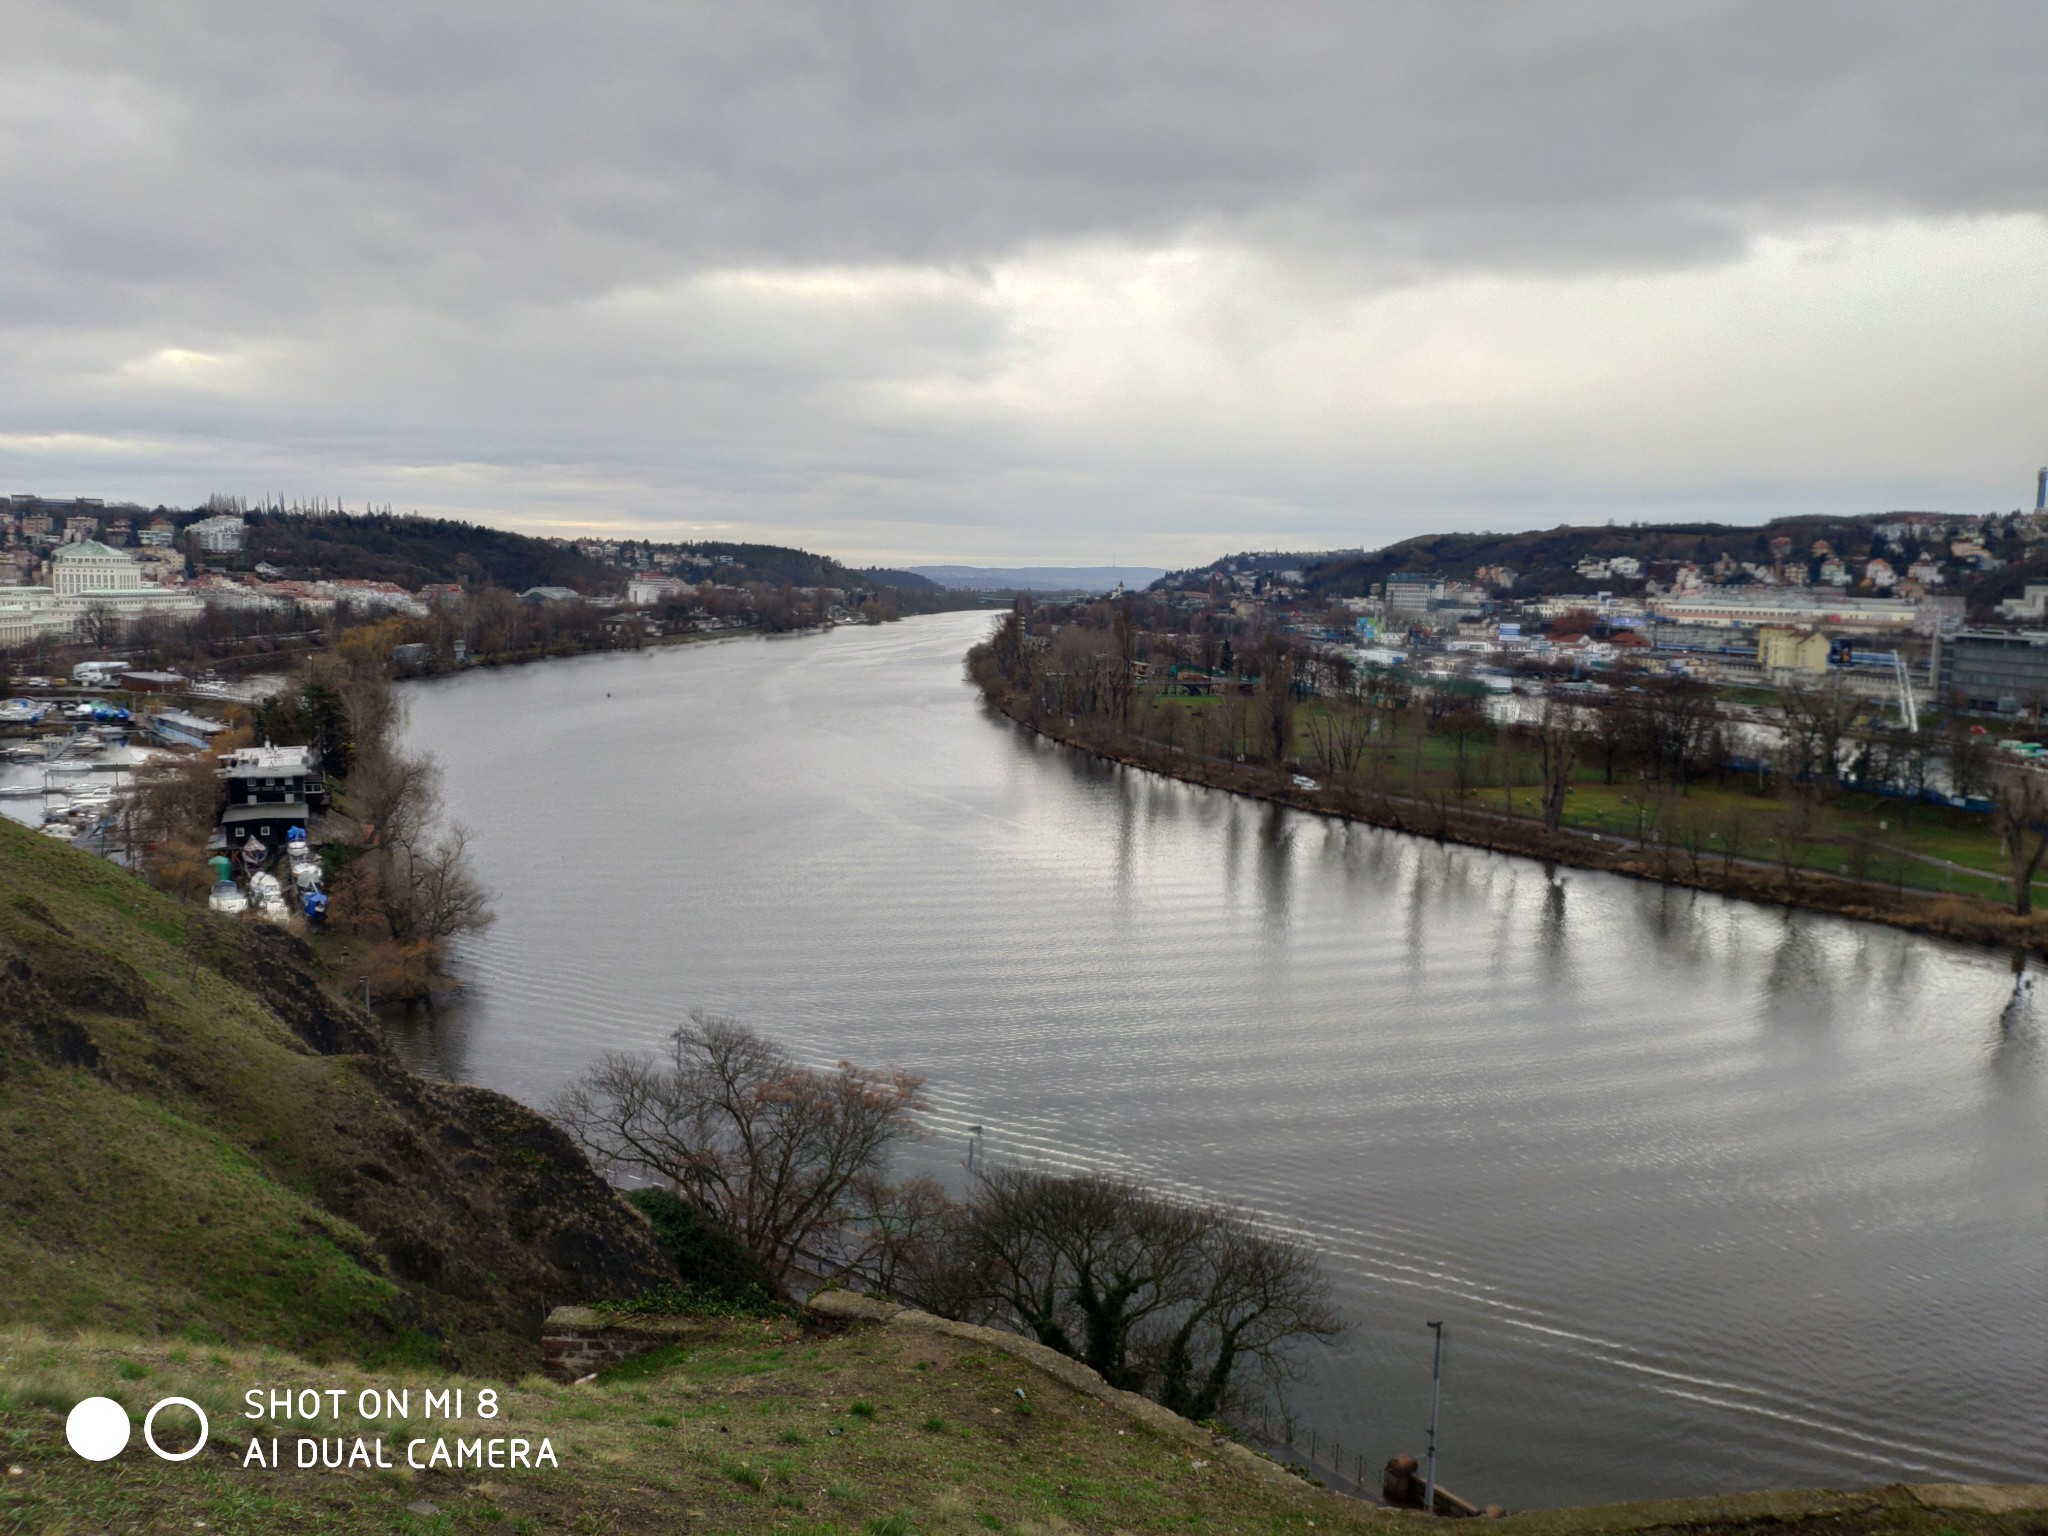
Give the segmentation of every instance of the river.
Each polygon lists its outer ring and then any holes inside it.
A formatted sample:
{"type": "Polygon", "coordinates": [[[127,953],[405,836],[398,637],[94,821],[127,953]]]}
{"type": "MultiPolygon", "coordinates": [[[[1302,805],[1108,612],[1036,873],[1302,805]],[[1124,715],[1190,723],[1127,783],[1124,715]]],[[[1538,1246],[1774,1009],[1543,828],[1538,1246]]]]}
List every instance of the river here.
{"type": "Polygon", "coordinates": [[[904,1065],[929,1079],[931,1136],[906,1162],[957,1176],[968,1126],[985,1126],[989,1155],[1111,1170],[1250,1206],[1322,1251],[1351,1328],[1286,1390],[1296,1420],[1369,1464],[1422,1445],[1432,1317],[1448,1323],[1441,1477],[1462,1495],[1524,1507],[1787,1486],[2048,1478],[2048,1005],[2017,1001],[2007,960],[1899,933],[1334,823],[1107,765],[1037,740],[981,708],[960,667],[987,614],[948,614],[818,636],[720,643],[476,673],[411,687],[411,741],[441,757],[451,811],[469,825],[499,921],[459,955],[468,996],[405,1037],[422,1066],[540,1103],[602,1049],[650,1049],[695,1006],[737,1014],[813,1059],[904,1065]]]}

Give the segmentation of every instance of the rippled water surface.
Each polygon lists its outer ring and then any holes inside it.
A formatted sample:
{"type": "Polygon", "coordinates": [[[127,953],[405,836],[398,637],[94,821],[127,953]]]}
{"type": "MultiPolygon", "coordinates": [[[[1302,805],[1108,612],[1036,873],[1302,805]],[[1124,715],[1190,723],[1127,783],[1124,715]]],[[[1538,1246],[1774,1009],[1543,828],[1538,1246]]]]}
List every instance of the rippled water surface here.
{"type": "Polygon", "coordinates": [[[540,1103],[600,1049],[651,1047],[695,1005],[741,1014],[811,1057],[907,1065],[930,1079],[934,1137],[917,1155],[936,1170],[956,1170],[966,1126],[985,1124],[993,1153],[1120,1170],[1256,1206],[1323,1250],[1353,1329],[1288,1391],[1298,1421],[1374,1462],[1422,1442],[1431,1317],[1449,1322],[1442,1477],[1467,1497],[1530,1506],[1771,1486],[2048,1477],[2048,1029],[1999,958],[1840,921],[1779,912],[1332,823],[1097,764],[987,717],[962,679],[960,655],[988,617],[946,614],[876,629],[569,661],[432,683],[413,690],[412,739],[443,759],[451,808],[472,827],[500,921],[462,957],[472,995],[410,1041],[429,1066],[540,1103]]]}

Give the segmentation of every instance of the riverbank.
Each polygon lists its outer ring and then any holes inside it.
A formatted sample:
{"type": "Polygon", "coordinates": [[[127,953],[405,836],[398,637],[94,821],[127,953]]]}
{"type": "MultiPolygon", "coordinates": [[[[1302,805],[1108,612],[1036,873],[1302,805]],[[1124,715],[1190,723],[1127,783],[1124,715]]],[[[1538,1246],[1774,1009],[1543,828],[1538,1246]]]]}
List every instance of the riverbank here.
{"type": "Polygon", "coordinates": [[[2022,917],[1987,900],[1962,893],[1929,894],[1879,882],[1732,857],[1699,844],[1643,843],[1618,834],[1546,829],[1539,820],[1437,798],[1408,797],[1322,782],[1305,783],[1285,767],[1225,760],[1129,737],[1099,720],[1046,716],[1025,697],[992,686],[989,677],[975,679],[988,706],[1022,727],[1059,744],[1134,768],[1315,814],[1563,865],[1780,906],[1874,922],[1924,935],[2048,958],[2048,912],[2022,917]]]}

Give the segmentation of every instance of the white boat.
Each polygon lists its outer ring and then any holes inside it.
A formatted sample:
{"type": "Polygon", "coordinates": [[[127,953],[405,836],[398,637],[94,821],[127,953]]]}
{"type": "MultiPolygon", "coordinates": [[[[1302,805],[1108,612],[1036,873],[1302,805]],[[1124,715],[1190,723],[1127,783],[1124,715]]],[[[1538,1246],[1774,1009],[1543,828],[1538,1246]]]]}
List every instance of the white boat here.
{"type": "Polygon", "coordinates": [[[209,897],[208,907],[215,912],[233,915],[244,913],[248,907],[248,900],[232,882],[224,881],[216,884],[209,897]]]}
{"type": "Polygon", "coordinates": [[[43,786],[35,784],[11,784],[0,787],[0,797],[15,798],[36,797],[43,796],[47,792],[43,786]]]}
{"type": "Polygon", "coordinates": [[[61,822],[55,822],[44,825],[40,830],[44,835],[63,838],[68,841],[72,840],[77,834],[77,829],[61,822]]]}
{"type": "Polygon", "coordinates": [[[249,877],[249,892],[252,899],[261,904],[274,899],[282,900],[282,886],[277,877],[267,872],[259,871],[249,877]]]}
{"type": "Polygon", "coordinates": [[[311,861],[295,861],[291,867],[293,881],[300,892],[310,892],[320,889],[324,877],[320,865],[311,861]]]}
{"type": "Polygon", "coordinates": [[[7,760],[17,762],[43,762],[48,754],[40,747],[26,744],[18,744],[7,747],[2,754],[7,760]]]}
{"type": "Polygon", "coordinates": [[[48,768],[50,772],[72,774],[93,772],[95,767],[93,763],[72,759],[65,759],[48,763],[48,768]]]}

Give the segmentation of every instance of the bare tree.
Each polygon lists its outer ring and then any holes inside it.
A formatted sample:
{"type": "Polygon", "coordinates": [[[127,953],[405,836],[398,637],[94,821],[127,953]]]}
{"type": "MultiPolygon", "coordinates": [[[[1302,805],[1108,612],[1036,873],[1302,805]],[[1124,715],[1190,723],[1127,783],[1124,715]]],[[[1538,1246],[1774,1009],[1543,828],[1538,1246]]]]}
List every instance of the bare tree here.
{"type": "Polygon", "coordinates": [[[1306,727],[1312,749],[1327,771],[1341,781],[1350,781],[1370,742],[1369,719],[1362,711],[1342,700],[1333,700],[1324,708],[1306,716],[1306,727]]]}
{"type": "Polygon", "coordinates": [[[799,1065],[771,1041],[731,1019],[694,1010],[689,1024],[673,1032],[663,1060],[609,1052],[558,1097],[550,1113],[602,1166],[637,1172],[663,1182],[725,1223],[781,1284],[802,1264],[847,1273],[867,1251],[863,1241],[850,1253],[848,1233],[876,1210],[872,1181],[883,1172],[889,1147],[914,1135],[921,1080],[900,1070],[878,1073],[843,1063],[828,1073],[799,1065]]]}
{"type": "Polygon", "coordinates": [[[1114,1386],[1152,1393],[1176,1411],[1195,1418],[1211,1417],[1225,1404],[1239,1368],[1249,1365],[1273,1375],[1286,1372],[1286,1346],[1303,1338],[1331,1338],[1341,1329],[1319,1268],[1309,1252],[1262,1231],[1242,1215],[1217,1207],[1181,1203],[1104,1174],[1065,1176],[998,1168],[983,1176],[965,1222],[965,1265],[978,1279],[984,1306],[1040,1342],[1091,1366],[1114,1386]]]}
{"type": "Polygon", "coordinates": [[[1972,728],[1959,707],[1951,710],[1948,717],[1946,756],[1951,793],[1966,798],[1984,793],[1992,775],[1991,745],[1980,728],[1972,728]]]}
{"type": "Polygon", "coordinates": [[[1199,1421],[1215,1417],[1225,1405],[1238,1367],[1249,1362],[1269,1375],[1285,1372],[1285,1347],[1302,1338],[1332,1339],[1343,1326],[1328,1298],[1326,1282],[1312,1253],[1299,1245],[1279,1240],[1228,1213],[1212,1212],[1201,1250],[1202,1282],[1194,1298],[1151,1352],[1158,1362],[1160,1402],[1183,1417],[1199,1421]]]}
{"type": "Polygon", "coordinates": [[[1557,834],[1561,827],[1567,793],[1578,756],[1580,735],[1572,709],[1546,698],[1538,729],[1543,789],[1542,811],[1546,833],[1557,834]]]}
{"type": "Polygon", "coordinates": [[[439,815],[441,804],[441,769],[431,754],[409,754],[379,745],[357,755],[348,779],[348,800],[371,845],[411,844],[423,837],[439,815]]]}
{"type": "Polygon", "coordinates": [[[471,868],[468,857],[468,830],[458,823],[436,834],[421,829],[406,839],[389,842],[379,850],[379,894],[387,925],[393,938],[403,943],[423,942],[433,946],[459,934],[483,929],[494,920],[486,890],[471,868]]]}
{"type": "Polygon", "coordinates": [[[2018,916],[2031,914],[2033,879],[2048,851],[2048,777],[2030,767],[2015,765],[1996,770],[1990,780],[1996,821],[2010,866],[2013,908],[2018,916]]]}

